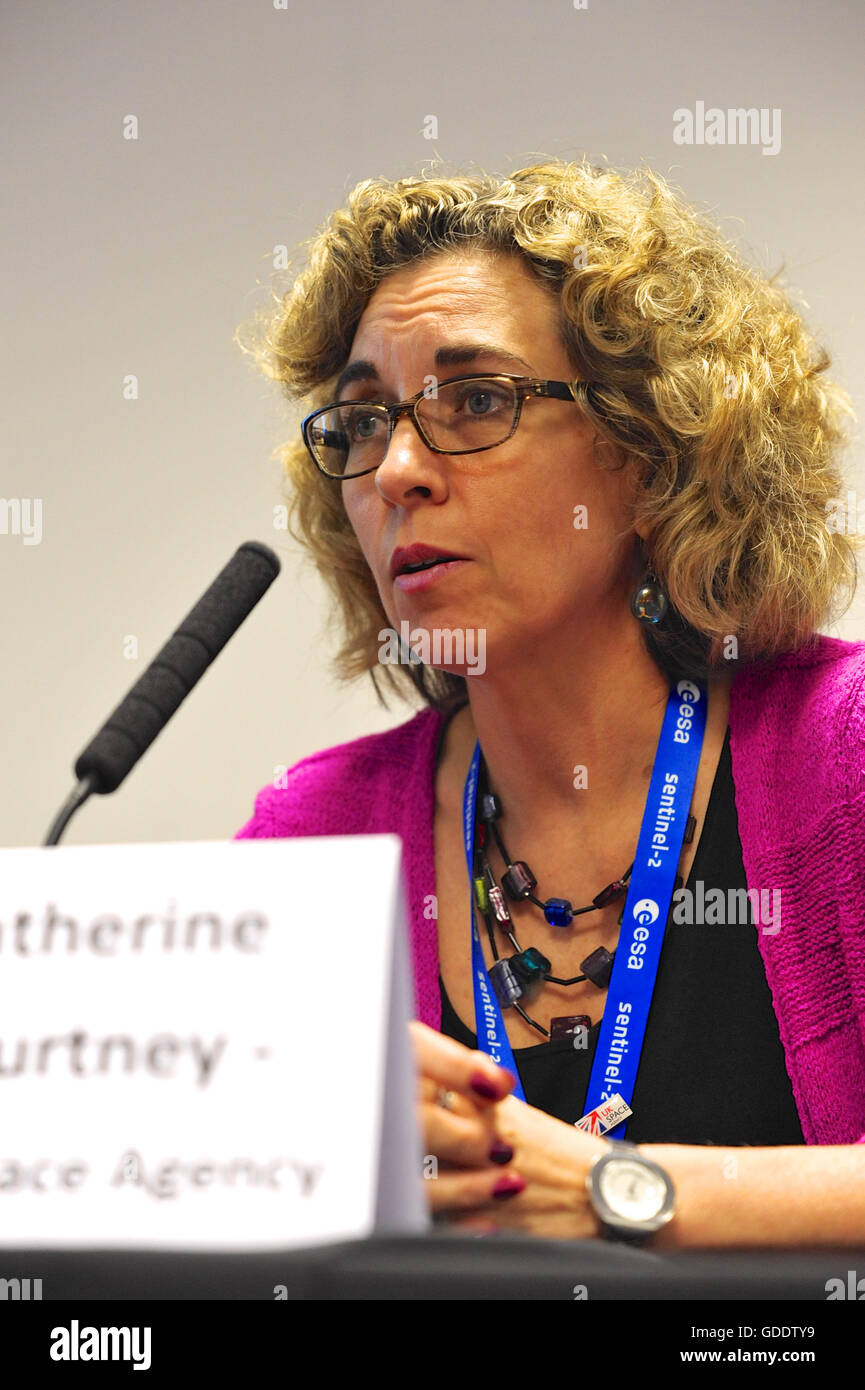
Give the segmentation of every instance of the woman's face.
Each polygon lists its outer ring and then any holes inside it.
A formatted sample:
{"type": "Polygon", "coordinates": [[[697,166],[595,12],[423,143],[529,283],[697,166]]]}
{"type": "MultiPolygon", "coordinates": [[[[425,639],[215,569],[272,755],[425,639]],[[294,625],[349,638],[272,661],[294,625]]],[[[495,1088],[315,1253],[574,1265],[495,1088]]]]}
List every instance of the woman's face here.
{"type": "MultiPolygon", "coordinates": [[[[600,467],[613,462],[606,445],[593,449],[593,432],[574,403],[536,397],[525,402],[515,435],[496,448],[471,454],[445,455],[430,451],[406,416],[400,419],[383,462],[373,473],[342,483],[344,503],[393,628],[483,630],[487,666],[560,649],[562,642],[588,635],[592,624],[633,625],[627,602],[633,578],[634,531],[629,519],[630,470],[600,467]],[[393,551],[419,542],[467,558],[465,563],[431,571],[422,588],[401,587],[390,574],[393,551]]],[[[558,299],[536,281],[519,257],[497,257],[483,250],[470,256],[442,254],[391,273],[374,291],[358,324],[349,361],[368,360],[375,372],[343,389],[343,398],[403,401],[436,380],[489,371],[569,381],[576,375],[558,335],[558,299]],[[437,348],[479,349],[456,365],[436,365],[437,348]]],[[[440,668],[464,675],[466,669],[452,664],[440,668]]]]}

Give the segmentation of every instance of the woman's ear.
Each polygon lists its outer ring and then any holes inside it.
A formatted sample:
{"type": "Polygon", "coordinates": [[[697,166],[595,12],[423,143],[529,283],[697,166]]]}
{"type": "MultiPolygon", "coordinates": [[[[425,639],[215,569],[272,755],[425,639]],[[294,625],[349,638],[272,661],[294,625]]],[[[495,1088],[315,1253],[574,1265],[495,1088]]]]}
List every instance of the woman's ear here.
{"type": "Polygon", "coordinates": [[[596,463],[601,467],[610,472],[622,473],[628,460],[628,456],[622,446],[604,438],[596,432],[592,439],[592,447],[596,463]]]}
{"type": "Polygon", "coordinates": [[[633,537],[633,544],[629,558],[629,581],[635,584],[640,583],[645,579],[647,563],[644,543],[644,535],[635,528],[635,533],[633,537]]]}

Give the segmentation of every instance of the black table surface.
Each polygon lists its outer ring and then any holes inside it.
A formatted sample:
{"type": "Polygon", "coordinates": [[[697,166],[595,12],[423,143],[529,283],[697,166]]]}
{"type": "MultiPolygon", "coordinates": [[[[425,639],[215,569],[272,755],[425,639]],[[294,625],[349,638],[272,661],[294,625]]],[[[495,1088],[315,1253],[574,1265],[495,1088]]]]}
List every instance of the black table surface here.
{"type": "Polygon", "coordinates": [[[588,1300],[733,1300],[737,1301],[826,1300],[828,1279],[847,1279],[851,1270],[865,1277],[865,1248],[798,1251],[756,1250],[656,1252],[601,1242],[544,1240],[499,1232],[478,1237],[435,1230],[415,1237],[380,1234],[368,1238],[275,1252],[197,1252],[154,1250],[1,1250],[2,1273],[42,1279],[42,1300],[270,1300],[283,1296],[291,1300],[575,1300],[583,1286],[588,1300]]]}

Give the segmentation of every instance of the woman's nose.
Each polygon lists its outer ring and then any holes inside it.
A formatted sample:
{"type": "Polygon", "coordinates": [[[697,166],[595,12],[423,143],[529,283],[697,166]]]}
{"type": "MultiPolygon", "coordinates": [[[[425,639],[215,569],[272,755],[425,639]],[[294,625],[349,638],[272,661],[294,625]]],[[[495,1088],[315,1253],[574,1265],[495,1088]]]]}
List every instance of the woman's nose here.
{"type": "Polygon", "coordinates": [[[418,427],[414,417],[405,412],[394,426],[381,467],[395,461],[399,464],[409,465],[417,461],[427,462],[435,456],[434,451],[430,450],[418,427]]]}

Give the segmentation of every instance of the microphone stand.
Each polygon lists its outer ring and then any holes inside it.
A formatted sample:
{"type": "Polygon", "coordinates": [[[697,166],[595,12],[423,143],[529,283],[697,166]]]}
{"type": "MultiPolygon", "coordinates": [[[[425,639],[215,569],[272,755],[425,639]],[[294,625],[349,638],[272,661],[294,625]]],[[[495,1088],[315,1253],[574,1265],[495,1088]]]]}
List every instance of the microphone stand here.
{"type": "Polygon", "coordinates": [[[61,808],[50,828],[47,836],[43,843],[46,847],[58,844],[67,825],[75,813],[98,788],[98,780],[92,773],[78,782],[61,808]]]}

